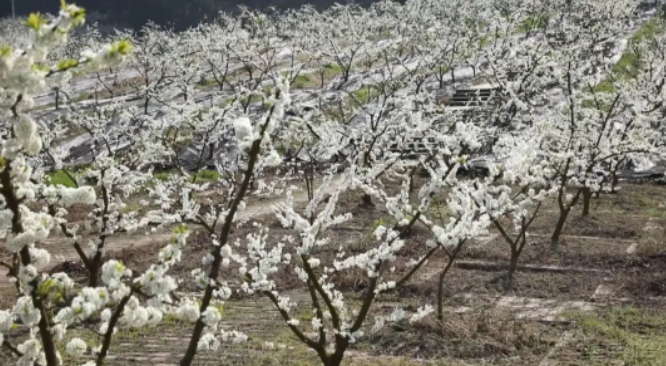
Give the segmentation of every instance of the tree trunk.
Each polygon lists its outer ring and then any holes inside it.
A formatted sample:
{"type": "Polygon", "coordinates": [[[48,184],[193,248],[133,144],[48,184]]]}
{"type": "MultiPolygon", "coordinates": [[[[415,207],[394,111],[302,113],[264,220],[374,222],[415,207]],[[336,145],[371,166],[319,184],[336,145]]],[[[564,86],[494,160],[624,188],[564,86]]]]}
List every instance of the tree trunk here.
{"type": "Polygon", "coordinates": [[[409,195],[411,196],[413,193],[415,189],[414,179],[413,179],[415,171],[413,169],[410,175],[409,186],[409,195]]]}
{"type": "Polygon", "coordinates": [[[133,289],[128,296],[126,296],[121,300],[113,314],[109,322],[107,332],[104,334],[102,347],[98,355],[97,360],[97,365],[103,365],[109,349],[117,322],[119,321],[120,317],[131,297],[133,289]]]}
{"type": "Polygon", "coordinates": [[[368,194],[363,194],[362,200],[362,204],[365,206],[374,206],[374,204],[372,200],[372,197],[368,194]]]}
{"type": "MultiPolygon", "coordinates": [[[[49,315],[47,311],[46,306],[38,288],[38,279],[36,278],[30,282],[31,287],[29,292],[34,308],[40,312],[41,317],[38,323],[39,333],[42,341],[42,345],[47,366],[57,366],[59,363],[56,346],[51,332],[49,315]]],[[[12,222],[12,233],[17,234],[25,232],[23,227],[20,208],[19,209],[20,202],[15,193],[11,175],[11,161],[7,161],[5,167],[0,173],[0,195],[4,197],[6,206],[13,213],[12,222]]],[[[26,246],[21,249],[19,253],[21,265],[26,267],[32,264],[32,260],[29,248],[26,246]]]]}
{"type": "Polygon", "coordinates": [[[551,249],[556,250],[559,244],[560,237],[563,231],[570,209],[560,210],[560,216],[558,220],[556,228],[551,237],[551,249]]]}
{"type": "Polygon", "coordinates": [[[505,289],[508,290],[512,289],[513,285],[513,281],[514,275],[517,269],[518,262],[519,256],[519,251],[512,247],[511,252],[511,256],[505,284],[505,289]]]}
{"type": "Polygon", "coordinates": [[[438,281],[437,305],[437,318],[440,322],[443,321],[443,286],[445,274],[445,271],[441,271],[438,281]]]}
{"type": "Polygon", "coordinates": [[[613,173],[611,187],[611,193],[616,193],[616,189],[619,182],[619,177],[618,179],[617,171],[614,171],[613,173]]]}
{"type": "Polygon", "coordinates": [[[341,366],[344,354],[345,353],[340,353],[339,355],[336,351],[336,353],[330,356],[327,361],[325,365],[328,366],[341,366]]]}
{"type": "Polygon", "coordinates": [[[88,270],[89,274],[89,281],[88,286],[94,288],[99,285],[99,277],[102,258],[101,251],[98,251],[95,255],[90,261],[88,270]]]}
{"type": "Polygon", "coordinates": [[[342,363],[342,359],[329,359],[329,361],[324,365],[329,366],[340,366],[342,363]]]}
{"type": "Polygon", "coordinates": [[[589,215],[590,211],[590,207],[592,196],[592,191],[588,188],[584,188],[583,191],[583,210],[582,215],[585,217],[589,215]]]}
{"type": "Polygon", "coordinates": [[[444,279],[449,270],[450,270],[460,248],[460,245],[449,259],[448,263],[439,276],[438,282],[437,305],[437,318],[440,322],[443,321],[443,294],[444,290],[443,289],[444,279]]]}

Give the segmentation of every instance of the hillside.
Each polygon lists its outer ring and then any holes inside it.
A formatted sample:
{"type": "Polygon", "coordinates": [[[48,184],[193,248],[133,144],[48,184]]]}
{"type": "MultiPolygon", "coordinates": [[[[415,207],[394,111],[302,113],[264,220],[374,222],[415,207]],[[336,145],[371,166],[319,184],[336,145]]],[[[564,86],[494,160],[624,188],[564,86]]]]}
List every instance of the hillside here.
{"type": "MultiPolygon", "coordinates": [[[[188,1],[166,0],[83,0],[76,3],[90,11],[94,19],[107,26],[113,26],[121,28],[127,27],[139,29],[149,21],[179,29],[183,29],[194,26],[205,20],[215,18],[218,12],[238,12],[239,6],[245,6],[257,9],[264,9],[271,7],[284,10],[289,9],[296,9],[308,4],[321,9],[326,8],[339,1],[327,0],[281,0],[277,1],[257,0],[192,0],[188,1]]],[[[57,11],[59,4],[57,0],[32,0],[28,1],[16,1],[16,11],[18,16],[25,16],[31,12],[53,13],[57,11]]],[[[11,7],[3,6],[0,10],[0,18],[11,17],[11,7]]],[[[370,4],[371,0],[354,2],[358,4],[370,4]]]]}

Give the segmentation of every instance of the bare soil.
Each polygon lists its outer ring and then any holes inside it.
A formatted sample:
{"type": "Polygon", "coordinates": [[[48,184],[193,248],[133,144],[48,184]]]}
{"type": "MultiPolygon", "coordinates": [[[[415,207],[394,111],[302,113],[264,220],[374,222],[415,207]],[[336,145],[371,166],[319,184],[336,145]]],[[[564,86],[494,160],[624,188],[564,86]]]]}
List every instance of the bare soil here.
{"type": "Polygon", "coordinates": [[[431,317],[413,324],[402,322],[389,327],[371,337],[368,348],[379,354],[385,353],[419,359],[433,359],[438,358],[461,359],[475,364],[488,363],[495,365],[516,365],[516,359],[520,359],[521,364],[537,364],[556,342],[561,332],[560,326],[516,319],[506,312],[491,309],[470,313],[457,313],[447,310],[441,323],[431,317]]]}
{"type": "MultiPolygon", "coordinates": [[[[541,236],[530,237],[527,244],[519,260],[524,263],[561,266],[566,267],[611,269],[618,268],[624,268],[633,264],[634,259],[628,256],[626,250],[634,242],[609,238],[594,238],[565,236],[556,251],[551,249],[549,238],[541,236]]],[[[468,246],[460,258],[477,260],[494,261],[508,263],[510,256],[508,243],[500,236],[496,236],[493,240],[482,246],[468,246]]]]}

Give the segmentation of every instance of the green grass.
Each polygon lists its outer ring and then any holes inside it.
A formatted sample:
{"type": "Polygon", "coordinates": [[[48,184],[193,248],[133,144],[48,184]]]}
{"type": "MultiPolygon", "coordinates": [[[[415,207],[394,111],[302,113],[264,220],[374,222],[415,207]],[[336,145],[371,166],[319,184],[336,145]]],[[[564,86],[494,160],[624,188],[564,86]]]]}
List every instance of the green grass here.
{"type": "Polygon", "coordinates": [[[666,210],[658,208],[653,207],[649,207],[644,210],[644,214],[649,217],[654,218],[662,219],[666,219],[666,210]]]}
{"type": "Polygon", "coordinates": [[[666,209],[662,208],[659,206],[661,202],[655,200],[653,196],[647,195],[642,195],[635,198],[635,202],[639,205],[640,209],[640,214],[648,217],[660,219],[666,219],[666,209]]]}
{"type": "Polygon", "coordinates": [[[223,108],[228,106],[233,102],[235,101],[236,97],[227,97],[226,99],[217,105],[217,107],[223,108]]]}
{"type": "Polygon", "coordinates": [[[583,350],[586,357],[591,356],[588,365],[604,365],[611,361],[624,361],[623,365],[642,366],[661,366],[666,365],[666,318],[663,314],[657,315],[652,315],[638,309],[630,307],[620,307],[602,311],[599,315],[581,314],[570,314],[570,318],[576,321],[582,332],[581,342],[574,342],[578,351],[583,350]]]}
{"type": "Polygon", "coordinates": [[[313,85],[313,81],[310,75],[306,74],[298,74],[294,79],[291,85],[291,88],[296,89],[302,89],[310,87],[313,85]]]}
{"type": "Polygon", "coordinates": [[[334,63],[328,63],[323,66],[325,70],[332,72],[338,73],[342,73],[342,69],[338,64],[334,63]]]}
{"type": "Polygon", "coordinates": [[[641,257],[660,256],[666,253],[666,245],[663,240],[662,233],[657,231],[650,230],[643,234],[639,240],[637,257],[641,257]]]}
{"type": "Polygon", "coordinates": [[[537,29],[544,29],[547,25],[549,20],[548,16],[541,15],[539,16],[531,16],[526,18],[518,28],[518,31],[522,33],[526,33],[527,31],[531,31],[537,29]]]}
{"type": "Polygon", "coordinates": [[[603,81],[597,85],[593,88],[594,92],[599,93],[610,93],[614,91],[614,87],[611,81],[603,81]]]}
{"type": "MultiPolygon", "coordinates": [[[[248,105],[260,102],[263,100],[263,96],[256,94],[252,94],[252,95],[244,97],[240,99],[241,104],[246,105],[248,105]]],[[[229,101],[233,101],[233,98],[228,98],[229,101]]]]}
{"type": "Polygon", "coordinates": [[[623,53],[619,61],[613,66],[612,73],[615,78],[624,80],[633,78],[636,73],[640,71],[640,58],[634,53],[630,51],[623,53]]]}
{"type": "Polygon", "coordinates": [[[595,92],[609,93],[614,91],[613,80],[625,80],[633,78],[637,73],[641,71],[640,66],[640,56],[635,53],[633,46],[640,42],[651,39],[656,35],[664,31],[664,20],[658,17],[654,17],[643,24],[633,36],[629,39],[627,48],[620,58],[618,62],[614,65],[610,76],[599,84],[593,88],[595,92]]]}
{"type": "Polygon", "coordinates": [[[492,41],[495,36],[491,37],[492,36],[482,36],[479,40],[479,48],[483,48],[487,46],[492,41]]]}
{"type": "Polygon", "coordinates": [[[208,78],[205,76],[201,76],[199,80],[196,82],[197,86],[203,89],[206,89],[218,86],[218,84],[216,80],[212,78],[208,78]]]}
{"type": "Polygon", "coordinates": [[[326,105],[322,108],[322,112],[327,116],[335,119],[341,122],[348,118],[348,112],[356,109],[361,106],[367,104],[375,98],[377,98],[380,94],[374,86],[366,86],[351,92],[342,99],[341,104],[333,103],[326,105]]]}
{"type": "Polygon", "coordinates": [[[333,63],[328,63],[323,66],[325,80],[330,80],[343,73],[343,70],[341,66],[337,64],[333,63]]]}
{"type": "Polygon", "coordinates": [[[640,41],[646,38],[651,38],[660,33],[664,30],[664,26],[662,18],[652,18],[641,26],[637,32],[637,33],[632,36],[631,41],[635,42],[640,41]]]}
{"type": "Polygon", "coordinates": [[[319,85],[317,78],[314,73],[300,73],[295,76],[289,72],[285,71],[281,73],[283,77],[289,79],[293,78],[290,87],[292,89],[300,89],[311,88],[319,85]]]}
{"type": "Polygon", "coordinates": [[[187,146],[191,143],[192,137],[192,131],[188,126],[183,128],[170,128],[163,134],[164,138],[172,144],[175,144],[176,148],[181,149],[187,146]]]}
{"type": "Polygon", "coordinates": [[[353,97],[354,100],[361,104],[365,104],[369,103],[372,99],[378,96],[379,94],[374,88],[370,87],[363,87],[357,90],[356,90],[351,93],[353,97]]]}
{"type": "Polygon", "coordinates": [[[660,33],[664,30],[664,25],[662,20],[658,18],[652,18],[641,26],[637,32],[630,38],[628,49],[623,54],[617,64],[613,68],[613,73],[620,78],[631,78],[636,72],[640,71],[640,57],[632,51],[631,46],[643,41],[652,39],[656,35],[660,33]]]}
{"type": "Polygon", "coordinates": [[[202,170],[197,173],[196,178],[196,182],[214,182],[220,179],[222,176],[218,171],[212,170],[202,170]]]}
{"type": "Polygon", "coordinates": [[[339,75],[341,75],[343,72],[342,68],[337,64],[333,63],[327,63],[322,67],[318,70],[308,74],[304,74],[298,75],[290,87],[297,89],[311,88],[318,87],[322,85],[322,76],[323,78],[323,84],[325,84],[339,75]]]}
{"type": "Polygon", "coordinates": [[[169,180],[172,173],[166,172],[161,172],[159,173],[154,173],[153,175],[155,179],[163,181],[167,181],[169,180]]]}
{"type": "Polygon", "coordinates": [[[63,170],[59,170],[54,172],[47,174],[48,180],[48,184],[53,185],[62,185],[71,188],[76,188],[76,182],[69,177],[63,170]]]}

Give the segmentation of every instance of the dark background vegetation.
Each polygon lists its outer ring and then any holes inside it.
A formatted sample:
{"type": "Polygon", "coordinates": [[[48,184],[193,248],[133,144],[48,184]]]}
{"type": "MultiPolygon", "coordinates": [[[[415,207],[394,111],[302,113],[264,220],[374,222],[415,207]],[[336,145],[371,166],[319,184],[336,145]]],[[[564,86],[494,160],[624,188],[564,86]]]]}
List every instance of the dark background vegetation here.
{"type": "MultiPolygon", "coordinates": [[[[197,24],[204,20],[214,18],[219,11],[238,12],[238,6],[243,5],[253,8],[264,9],[268,7],[274,7],[279,9],[298,8],[306,4],[311,4],[320,9],[328,7],[337,2],[342,3],[356,2],[360,5],[366,5],[373,0],[250,0],[67,0],[87,9],[93,20],[97,20],[101,23],[118,27],[126,27],[139,28],[150,20],[162,25],[170,26],[180,30],[197,24]]],[[[55,13],[59,7],[59,0],[15,0],[17,16],[24,16],[32,12],[55,13]]],[[[1,0],[0,11],[0,17],[6,17],[11,16],[11,0],[1,0]]]]}

